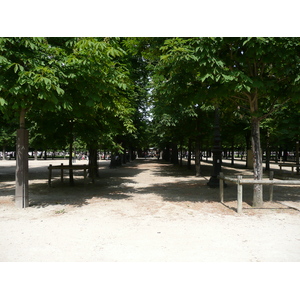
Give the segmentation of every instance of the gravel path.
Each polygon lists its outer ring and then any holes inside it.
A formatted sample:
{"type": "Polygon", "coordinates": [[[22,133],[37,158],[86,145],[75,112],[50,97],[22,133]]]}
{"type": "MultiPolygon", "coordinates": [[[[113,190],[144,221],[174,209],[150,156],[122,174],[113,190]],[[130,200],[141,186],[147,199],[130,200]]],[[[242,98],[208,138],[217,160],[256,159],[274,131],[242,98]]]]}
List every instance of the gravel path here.
{"type": "MultiPolygon", "coordinates": [[[[202,177],[195,177],[193,171],[152,159],[139,159],[116,169],[108,169],[108,162],[100,161],[100,177],[94,185],[90,182],[85,189],[81,173],[76,174],[74,187],[68,186],[67,179],[61,184],[57,175],[51,188],[47,188],[47,165],[53,161],[30,161],[30,207],[23,209],[16,209],[13,202],[15,161],[0,161],[0,180],[1,184],[0,199],[0,261],[5,262],[300,262],[300,194],[299,187],[288,187],[274,188],[275,203],[266,202],[264,209],[252,209],[248,202],[252,190],[245,190],[242,215],[236,214],[236,187],[230,184],[225,190],[225,204],[220,204],[218,190],[206,186],[211,170],[211,164],[203,162],[202,177]]],[[[228,166],[223,169],[225,174],[250,174],[248,170],[228,166]]]]}

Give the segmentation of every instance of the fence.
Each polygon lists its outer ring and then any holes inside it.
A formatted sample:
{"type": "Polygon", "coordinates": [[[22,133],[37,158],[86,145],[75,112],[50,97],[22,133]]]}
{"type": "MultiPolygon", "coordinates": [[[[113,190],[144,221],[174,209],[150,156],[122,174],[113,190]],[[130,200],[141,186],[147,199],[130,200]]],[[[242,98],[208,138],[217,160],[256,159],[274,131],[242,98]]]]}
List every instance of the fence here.
{"type": "MultiPolygon", "coordinates": [[[[60,164],[62,165],[56,166],[52,166],[52,164],[50,164],[48,168],[49,172],[48,181],[48,185],[51,186],[52,170],[55,169],[59,169],[61,172],[61,182],[63,182],[64,174],[63,170],[83,170],[84,172],[84,184],[86,187],[87,181],[87,171],[89,167],[88,165],[71,165],[73,166],[67,165],[63,165],[63,163],[60,164]]],[[[94,179],[93,177],[93,181],[94,183],[94,179]]]]}
{"type": "Polygon", "coordinates": [[[269,200],[273,202],[273,186],[276,185],[299,185],[300,187],[300,180],[273,180],[274,172],[272,171],[271,170],[269,179],[256,180],[252,179],[243,179],[241,175],[238,175],[236,179],[231,177],[225,177],[222,171],[218,177],[220,181],[220,199],[221,203],[224,203],[224,182],[227,181],[237,184],[237,213],[242,213],[242,209],[243,187],[244,184],[257,184],[268,185],[270,186],[269,193],[269,200]]]}
{"type": "Polygon", "coordinates": [[[281,171],[282,169],[282,167],[291,167],[292,173],[294,172],[294,168],[296,168],[296,174],[299,175],[300,164],[290,163],[279,163],[278,165],[281,171]]]}

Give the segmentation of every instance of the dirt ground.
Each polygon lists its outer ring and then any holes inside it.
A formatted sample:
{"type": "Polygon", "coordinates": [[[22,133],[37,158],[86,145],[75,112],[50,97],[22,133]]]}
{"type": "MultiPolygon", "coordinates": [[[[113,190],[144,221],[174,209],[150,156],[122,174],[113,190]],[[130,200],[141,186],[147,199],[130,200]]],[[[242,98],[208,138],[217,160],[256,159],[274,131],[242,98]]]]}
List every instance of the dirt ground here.
{"type": "MultiPolygon", "coordinates": [[[[47,186],[49,164],[58,165],[68,161],[53,160],[29,162],[30,206],[25,209],[17,209],[14,204],[14,183],[15,161],[0,161],[0,262],[7,262],[300,262],[300,188],[296,186],[274,186],[274,202],[268,201],[268,187],[264,188],[264,207],[260,209],[251,208],[252,188],[245,187],[243,197],[243,214],[236,214],[236,186],[230,182],[225,189],[225,204],[219,202],[219,189],[211,188],[207,186],[212,170],[211,162],[202,162],[202,177],[194,177],[194,170],[151,159],[138,159],[115,169],[109,169],[109,161],[99,161],[100,176],[93,185],[90,179],[85,188],[82,171],[75,172],[75,186],[69,186],[67,173],[61,184],[58,170],[53,171],[52,187],[47,186]]],[[[244,162],[237,162],[234,169],[228,161],[224,161],[223,171],[225,175],[235,176],[239,174],[247,176],[251,175],[250,170],[244,169],[244,162]]],[[[287,178],[300,179],[298,175],[293,175],[287,170],[281,172],[273,165],[275,172],[275,178],[287,178]]],[[[76,164],[83,164],[88,162],[77,161],[76,164]]]]}

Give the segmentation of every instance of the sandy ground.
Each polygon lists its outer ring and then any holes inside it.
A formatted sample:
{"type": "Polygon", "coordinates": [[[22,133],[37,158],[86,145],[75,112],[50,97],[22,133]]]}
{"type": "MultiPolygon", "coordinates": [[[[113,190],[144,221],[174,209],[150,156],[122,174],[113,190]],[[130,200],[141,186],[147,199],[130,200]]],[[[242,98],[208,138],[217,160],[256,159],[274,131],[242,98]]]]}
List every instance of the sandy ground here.
{"type": "MultiPolygon", "coordinates": [[[[138,159],[114,170],[108,167],[109,162],[99,161],[100,178],[84,187],[82,172],[76,173],[74,187],[69,187],[67,175],[64,184],[60,182],[59,171],[53,171],[55,176],[51,189],[47,185],[48,172],[47,168],[48,164],[58,165],[63,161],[30,161],[30,207],[23,209],[16,208],[14,204],[14,181],[15,161],[0,161],[0,262],[6,262],[300,262],[300,188],[295,186],[274,187],[274,202],[265,201],[263,209],[254,209],[249,205],[251,198],[251,188],[244,190],[243,214],[236,214],[236,186],[230,183],[225,190],[225,204],[219,203],[219,190],[210,188],[206,185],[211,173],[211,162],[202,162],[202,177],[195,177],[192,170],[152,159],[138,159]]],[[[240,174],[251,175],[251,171],[243,169],[244,163],[237,164],[235,169],[225,162],[223,172],[232,176],[240,174]]],[[[281,172],[273,165],[277,178],[300,178],[286,170],[281,172]]],[[[268,188],[264,188],[265,199],[268,199],[268,188]]],[[[75,164],[84,164],[80,160],[75,164]]]]}

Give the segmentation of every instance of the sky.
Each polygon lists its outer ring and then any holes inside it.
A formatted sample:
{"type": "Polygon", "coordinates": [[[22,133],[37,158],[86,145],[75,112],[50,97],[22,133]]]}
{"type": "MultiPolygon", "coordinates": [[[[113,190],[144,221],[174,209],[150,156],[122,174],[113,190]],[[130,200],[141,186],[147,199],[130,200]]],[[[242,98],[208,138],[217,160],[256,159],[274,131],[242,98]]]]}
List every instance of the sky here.
{"type": "Polygon", "coordinates": [[[299,36],[298,13],[295,5],[295,1],[289,0],[284,1],[284,5],[280,1],[274,2],[263,0],[242,1],[232,0],[223,1],[219,0],[202,1],[189,0],[181,1],[159,0],[146,1],[136,0],[93,1],[89,0],[81,1],[60,0],[44,1],[30,0],[24,1],[17,0],[1,3],[0,36],[299,36]]]}

